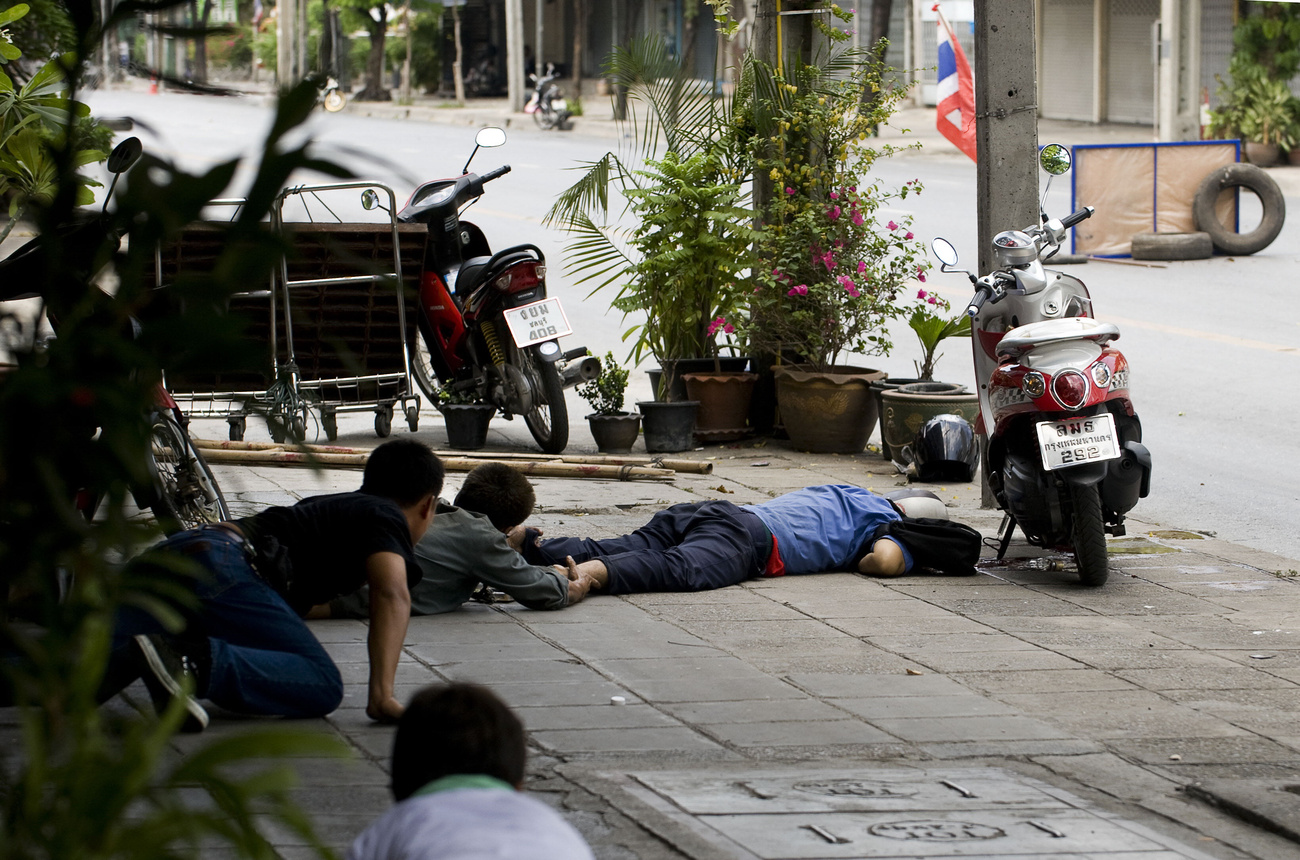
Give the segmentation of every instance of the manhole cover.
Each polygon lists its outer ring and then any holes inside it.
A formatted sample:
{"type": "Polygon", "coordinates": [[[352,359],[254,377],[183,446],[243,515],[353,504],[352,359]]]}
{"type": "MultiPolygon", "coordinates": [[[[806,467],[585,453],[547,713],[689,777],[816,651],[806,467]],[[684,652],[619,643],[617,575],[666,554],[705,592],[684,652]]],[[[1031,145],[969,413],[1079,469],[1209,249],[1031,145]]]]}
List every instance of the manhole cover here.
{"type": "Polygon", "coordinates": [[[856,797],[903,797],[914,796],[920,789],[913,786],[900,786],[850,779],[833,780],[801,782],[793,784],[794,790],[816,795],[835,797],[851,796],[856,797]]]}

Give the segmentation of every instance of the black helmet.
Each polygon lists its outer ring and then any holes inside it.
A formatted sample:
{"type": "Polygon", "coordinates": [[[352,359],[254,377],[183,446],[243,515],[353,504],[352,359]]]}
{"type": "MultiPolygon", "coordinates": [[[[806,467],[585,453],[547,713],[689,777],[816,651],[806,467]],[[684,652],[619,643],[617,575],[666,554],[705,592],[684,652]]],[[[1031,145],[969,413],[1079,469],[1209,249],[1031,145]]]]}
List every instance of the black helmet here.
{"type": "Polygon", "coordinates": [[[941,414],[930,419],[921,426],[912,444],[912,463],[908,473],[913,473],[916,480],[930,482],[945,481],[968,482],[973,481],[979,452],[971,425],[961,416],[953,414],[941,414]]]}

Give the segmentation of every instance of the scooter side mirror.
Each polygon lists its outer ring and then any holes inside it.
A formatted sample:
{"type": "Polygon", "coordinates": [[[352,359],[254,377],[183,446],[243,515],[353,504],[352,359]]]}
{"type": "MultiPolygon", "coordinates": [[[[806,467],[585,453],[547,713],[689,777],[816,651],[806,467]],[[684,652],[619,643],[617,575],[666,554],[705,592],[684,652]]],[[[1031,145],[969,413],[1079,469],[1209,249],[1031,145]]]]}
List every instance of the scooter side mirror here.
{"type": "Polygon", "coordinates": [[[1072,162],[1072,158],[1069,149],[1059,143],[1052,143],[1044,146],[1040,152],[1040,164],[1043,170],[1053,176],[1059,176],[1069,171],[1072,162]]]}
{"type": "Polygon", "coordinates": [[[503,145],[506,141],[506,134],[501,128],[495,127],[485,127],[478,132],[475,139],[476,146],[486,148],[497,147],[503,145]]]}
{"type": "Polygon", "coordinates": [[[106,167],[112,174],[120,174],[125,172],[138,161],[142,154],[142,144],[139,138],[133,136],[122,141],[113,149],[106,161],[106,167]]]}
{"type": "Polygon", "coordinates": [[[944,267],[955,267],[959,260],[958,254],[952,243],[945,239],[940,237],[933,240],[931,246],[932,252],[944,267]]]}

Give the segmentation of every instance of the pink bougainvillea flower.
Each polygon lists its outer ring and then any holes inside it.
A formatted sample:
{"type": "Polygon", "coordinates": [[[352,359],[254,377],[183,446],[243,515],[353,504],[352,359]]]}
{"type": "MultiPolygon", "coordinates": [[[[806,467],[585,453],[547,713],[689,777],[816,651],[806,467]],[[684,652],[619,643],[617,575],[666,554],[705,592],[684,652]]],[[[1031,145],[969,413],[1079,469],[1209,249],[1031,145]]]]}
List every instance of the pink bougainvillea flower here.
{"type": "Polygon", "coordinates": [[[922,289],[918,291],[916,298],[919,300],[923,300],[927,298],[928,294],[925,290],[922,289]]]}
{"type": "Polygon", "coordinates": [[[720,328],[727,332],[734,331],[734,327],[729,325],[723,316],[719,316],[712,321],[708,327],[707,332],[708,336],[713,336],[720,328]]]}
{"type": "Polygon", "coordinates": [[[865,274],[867,268],[867,264],[863,261],[859,261],[857,265],[857,271],[859,275],[865,274]]]}
{"type": "Polygon", "coordinates": [[[785,187],[785,193],[791,196],[796,193],[794,187],[785,187]]]}
{"type": "Polygon", "coordinates": [[[787,292],[787,296],[806,296],[808,293],[808,288],[806,284],[801,284],[793,287],[787,292]]]}
{"type": "Polygon", "coordinates": [[[829,220],[833,221],[837,220],[841,213],[841,207],[837,205],[827,210],[826,215],[829,220]]]}
{"type": "Polygon", "coordinates": [[[847,190],[851,193],[856,193],[857,189],[856,186],[849,186],[847,190]]]}
{"type": "Polygon", "coordinates": [[[844,245],[843,240],[836,239],[833,244],[835,249],[842,249],[844,245]]]}
{"type": "Polygon", "coordinates": [[[824,264],[828,271],[833,270],[835,265],[834,253],[829,251],[821,255],[820,260],[824,264]]]}
{"type": "Polygon", "coordinates": [[[893,231],[898,229],[899,225],[895,222],[891,220],[886,226],[889,230],[893,231]]]}
{"type": "Polygon", "coordinates": [[[846,275],[842,275],[837,278],[837,281],[851,297],[859,297],[860,293],[856,286],[850,277],[846,275]]]}
{"type": "Polygon", "coordinates": [[[914,238],[914,234],[910,231],[905,233],[904,240],[911,240],[914,238]]]}
{"type": "Polygon", "coordinates": [[[863,215],[859,212],[855,211],[851,217],[852,223],[856,226],[862,226],[865,220],[863,215]]]}
{"type": "Polygon", "coordinates": [[[832,191],[829,195],[831,200],[838,200],[840,195],[836,192],[832,191]]]}
{"type": "Polygon", "coordinates": [[[932,294],[927,300],[929,304],[934,305],[938,305],[938,297],[932,294]]]}
{"type": "Polygon", "coordinates": [[[920,281],[924,283],[926,279],[924,268],[919,266],[917,268],[917,276],[920,281]]]}

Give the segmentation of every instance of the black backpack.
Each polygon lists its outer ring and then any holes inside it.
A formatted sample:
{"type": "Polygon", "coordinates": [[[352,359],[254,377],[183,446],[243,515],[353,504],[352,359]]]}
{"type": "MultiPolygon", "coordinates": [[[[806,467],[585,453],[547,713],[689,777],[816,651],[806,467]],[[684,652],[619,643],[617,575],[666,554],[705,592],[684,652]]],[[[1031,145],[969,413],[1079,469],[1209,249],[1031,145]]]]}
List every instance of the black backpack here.
{"type": "Polygon", "coordinates": [[[877,528],[871,539],[872,543],[883,537],[891,537],[903,544],[913,557],[914,568],[924,567],[955,575],[973,575],[978,573],[975,565],[979,558],[983,540],[980,533],[968,525],[944,519],[902,517],[904,518],[886,523],[877,528]]]}

